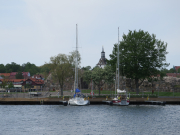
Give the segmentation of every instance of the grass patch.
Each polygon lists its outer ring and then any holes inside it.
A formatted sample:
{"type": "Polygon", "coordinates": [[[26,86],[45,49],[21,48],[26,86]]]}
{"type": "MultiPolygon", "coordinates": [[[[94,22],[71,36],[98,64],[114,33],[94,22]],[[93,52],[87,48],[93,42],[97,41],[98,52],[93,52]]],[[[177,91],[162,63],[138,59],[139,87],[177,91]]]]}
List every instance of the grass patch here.
{"type": "MultiPolygon", "coordinates": [[[[101,92],[100,90],[100,94],[105,94],[110,95],[111,94],[115,94],[115,91],[106,90],[102,90],[101,92]]],[[[86,93],[90,94],[91,90],[81,90],[82,93],[86,93]]],[[[93,90],[94,94],[99,94],[99,90],[93,90]]]]}
{"type": "Polygon", "coordinates": [[[180,88],[180,85],[175,85],[176,88],[180,88]]]}
{"type": "MultiPolygon", "coordinates": [[[[139,92],[139,95],[136,94],[136,92],[130,92],[132,98],[133,97],[142,97],[142,95],[148,95],[152,97],[158,97],[158,92],[157,91],[152,94],[152,92],[139,92]]],[[[174,95],[173,94],[173,92],[159,92],[159,96],[175,96],[180,96],[180,92],[174,92],[174,95]]],[[[107,90],[102,90],[101,92],[100,90],[100,94],[112,95],[116,94],[115,93],[114,89],[113,91],[107,90]]],[[[81,90],[81,92],[85,94],[86,93],[90,94],[91,90],[81,90]]],[[[94,94],[98,95],[99,93],[99,90],[93,90],[94,94]]],[[[180,85],[176,85],[179,87],[180,87],[180,85]]]]}
{"type": "MultiPolygon", "coordinates": [[[[58,98],[58,96],[49,96],[49,98],[58,98]]],[[[71,96],[64,96],[64,98],[71,98],[71,96]]],[[[59,96],[59,98],[63,98],[63,96],[59,96]]]]}
{"type": "MultiPolygon", "coordinates": [[[[173,96],[173,92],[159,92],[159,96],[173,96]]],[[[142,95],[152,95],[152,93],[153,92],[142,92],[144,93],[140,92],[139,95],[141,95],[142,98],[142,95]]],[[[174,92],[174,96],[180,96],[180,92],[174,92]]],[[[130,92],[131,96],[136,94],[137,96],[136,92],[130,92]]],[[[154,95],[158,96],[158,92],[154,92],[153,95],[154,95]]]]}

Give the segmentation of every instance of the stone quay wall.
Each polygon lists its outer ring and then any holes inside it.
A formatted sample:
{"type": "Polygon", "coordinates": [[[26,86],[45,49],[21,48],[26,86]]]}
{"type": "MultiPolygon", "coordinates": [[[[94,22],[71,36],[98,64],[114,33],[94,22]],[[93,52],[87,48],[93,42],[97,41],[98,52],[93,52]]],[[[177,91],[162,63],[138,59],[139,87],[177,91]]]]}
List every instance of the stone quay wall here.
{"type": "MultiPolygon", "coordinates": [[[[148,80],[144,80],[144,82],[139,87],[139,91],[142,92],[152,92],[152,90],[156,91],[167,92],[180,92],[180,78],[174,77],[165,77],[161,80],[160,80],[152,82],[148,82],[148,80]]],[[[135,82],[134,80],[123,77],[120,77],[119,84],[120,89],[123,90],[125,89],[130,92],[134,92],[136,91],[135,86],[135,82]]],[[[56,81],[52,79],[51,75],[50,74],[46,80],[45,79],[44,85],[47,90],[60,90],[60,86],[57,80],[56,81]]],[[[66,80],[64,84],[64,90],[73,90],[74,86],[74,80],[71,78],[70,78],[66,80]]],[[[109,84],[105,83],[102,87],[101,90],[115,90],[115,84],[109,84]]],[[[90,82],[86,88],[83,87],[82,81],[80,81],[82,79],[79,79],[79,83],[79,85],[78,83],[80,89],[90,89],[92,88],[92,84],[90,82]]],[[[98,90],[98,87],[94,84],[93,83],[93,88],[94,90],[98,90]]],[[[117,88],[117,83],[116,86],[117,88]]]]}

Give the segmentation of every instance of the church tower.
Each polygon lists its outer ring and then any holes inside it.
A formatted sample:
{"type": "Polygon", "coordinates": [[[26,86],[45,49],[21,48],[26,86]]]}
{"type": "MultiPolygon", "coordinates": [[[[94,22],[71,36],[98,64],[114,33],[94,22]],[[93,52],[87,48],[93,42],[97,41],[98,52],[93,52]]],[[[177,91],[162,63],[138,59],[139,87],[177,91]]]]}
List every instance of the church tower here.
{"type": "Polygon", "coordinates": [[[102,68],[104,68],[106,65],[107,64],[106,61],[104,49],[104,47],[102,47],[101,57],[97,65],[95,66],[98,66],[102,68]]]}

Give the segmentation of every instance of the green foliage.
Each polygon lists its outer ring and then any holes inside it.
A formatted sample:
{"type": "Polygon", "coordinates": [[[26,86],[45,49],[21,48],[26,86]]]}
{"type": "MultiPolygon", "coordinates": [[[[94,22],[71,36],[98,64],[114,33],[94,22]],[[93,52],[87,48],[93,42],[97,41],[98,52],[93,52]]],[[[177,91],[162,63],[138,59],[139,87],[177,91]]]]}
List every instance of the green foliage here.
{"type": "Polygon", "coordinates": [[[2,88],[6,88],[6,86],[8,83],[7,84],[7,79],[3,79],[2,85],[1,83],[2,88]]]}
{"type": "Polygon", "coordinates": [[[0,64],[0,73],[5,73],[6,71],[6,69],[4,65],[2,64],[0,64]]]}
{"type": "Polygon", "coordinates": [[[23,77],[22,72],[19,71],[16,75],[16,79],[23,79],[23,77]]]}
{"type": "Polygon", "coordinates": [[[69,62],[74,66],[75,66],[76,60],[77,60],[77,64],[80,65],[81,62],[81,57],[79,52],[73,51],[73,52],[70,52],[70,55],[68,55],[69,62]],[[78,58],[78,59],[77,59],[78,58]]]}
{"type": "Polygon", "coordinates": [[[0,73],[4,73],[19,72],[30,72],[30,74],[31,76],[35,74],[40,72],[40,68],[35,65],[36,64],[30,64],[32,63],[28,62],[24,64],[23,63],[21,67],[20,65],[13,62],[10,64],[6,64],[5,66],[2,64],[0,64],[0,73]]]}
{"type": "Polygon", "coordinates": [[[49,63],[51,66],[51,72],[53,79],[58,81],[61,88],[61,96],[63,96],[63,89],[64,83],[67,79],[72,77],[74,73],[73,68],[74,68],[73,64],[74,66],[74,59],[75,55],[69,55],[61,54],[57,54],[59,55],[50,58],[50,63],[49,63]]]}
{"type": "Polygon", "coordinates": [[[180,73],[180,68],[176,71],[179,73],[180,73]]]}
{"type": "MultiPolygon", "coordinates": [[[[143,30],[138,30],[140,31],[129,31],[128,35],[123,34],[123,38],[121,42],[120,43],[119,49],[120,53],[120,63],[121,75],[122,73],[128,78],[130,78],[135,80],[136,88],[136,92],[139,93],[139,89],[138,88],[144,80],[146,78],[148,78],[152,76],[156,76],[159,74],[159,70],[163,67],[165,67],[169,65],[168,63],[165,63],[166,59],[166,55],[167,43],[165,43],[160,40],[156,39],[156,37],[153,33],[151,36],[148,32],[144,32],[143,30]]],[[[110,56],[111,59],[108,62],[108,64],[113,65],[111,66],[116,67],[115,63],[117,59],[117,44],[115,44],[113,49],[113,53],[110,56]]]]}
{"type": "Polygon", "coordinates": [[[0,76],[3,78],[5,78],[5,76],[3,75],[0,76]]]}
{"type": "Polygon", "coordinates": [[[110,56],[110,60],[107,59],[106,62],[107,60],[107,64],[111,66],[114,72],[116,72],[117,58],[118,47],[117,44],[114,44],[114,45],[113,49],[112,54],[108,55],[110,56]]]}
{"type": "Polygon", "coordinates": [[[10,82],[8,86],[8,88],[14,88],[14,86],[12,82],[10,82]]]}
{"type": "Polygon", "coordinates": [[[100,90],[102,86],[106,83],[113,83],[114,81],[115,74],[114,73],[111,67],[112,66],[107,66],[103,69],[98,67],[96,67],[92,70],[90,70],[92,71],[88,70],[84,72],[84,77],[83,77],[87,83],[90,83],[91,79],[92,79],[95,85],[97,85],[99,92],[99,96],[100,94],[100,90]]]}
{"type": "Polygon", "coordinates": [[[47,63],[46,63],[38,68],[40,68],[40,74],[42,74],[46,80],[46,78],[47,78],[49,74],[51,69],[51,65],[47,63]]]}
{"type": "Polygon", "coordinates": [[[82,70],[87,71],[91,70],[91,66],[85,66],[87,67],[82,67],[82,70]]]}
{"type": "Polygon", "coordinates": [[[173,68],[172,67],[169,71],[169,73],[176,73],[176,70],[173,68]]]}
{"type": "Polygon", "coordinates": [[[17,72],[17,71],[21,71],[21,66],[20,65],[13,62],[10,64],[6,64],[5,69],[6,69],[6,73],[17,72]]]}
{"type": "Polygon", "coordinates": [[[30,64],[32,63],[28,62],[22,65],[23,72],[24,71],[25,72],[30,72],[30,74],[31,76],[37,74],[35,73],[39,73],[40,69],[41,68],[39,68],[34,64],[30,64]]]}

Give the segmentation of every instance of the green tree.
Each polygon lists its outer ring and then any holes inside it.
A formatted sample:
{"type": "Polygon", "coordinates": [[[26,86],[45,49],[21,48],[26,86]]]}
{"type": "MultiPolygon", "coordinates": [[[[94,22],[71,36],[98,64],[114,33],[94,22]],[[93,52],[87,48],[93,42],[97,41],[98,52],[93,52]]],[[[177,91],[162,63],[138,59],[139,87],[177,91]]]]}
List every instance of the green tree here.
{"type": "Polygon", "coordinates": [[[30,74],[31,76],[37,74],[35,73],[39,73],[40,72],[40,68],[36,66],[36,65],[29,62],[28,62],[22,65],[22,71],[26,72],[30,72],[30,74]]]}
{"type": "Polygon", "coordinates": [[[21,71],[19,71],[16,75],[16,79],[23,79],[23,76],[21,71]]]}
{"type": "Polygon", "coordinates": [[[7,79],[3,79],[2,85],[1,83],[2,88],[6,88],[7,84],[8,84],[8,80],[7,79]]]}
{"type": "Polygon", "coordinates": [[[180,73],[180,67],[177,72],[180,73]]]}
{"type": "Polygon", "coordinates": [[[17,71],[21,71],[21,66],[20,65],[13,62],[10,64],[6,64],[5,69],[6,67],[6,73],[17,72],[17,71]]]}
{"type": "Polygon", "coordinates": [[[166,69],[161,69],[160,72],[159,76],[160,74],[160,80],[164,80],[163,79],[166,75],[166,73],[170,72],[166,69]]]}
{"type": "Polygon", "coordinates": [[[4,65],[2,64],[0,64],[0,73],[5,73],[6,71],[6,69],[4,65]]]}
{"type": "Polygon", "coordinates": [[[173,68],[172,67],[169,71],[169,73],[176,73],[176,70],[173,68]]]}
{"type": "Polygon", "coordinates": [[[3,75],[0,76],[4,79],[6,77],[3,75]]]}
{"type": "Polygon", "coordinates": [[[60,86],[61,90],[61,96],[63,96],[63,92],[64,82],[67,81],[68,78],[72,77],[73,73],[74,73],[73,70],[72,64],[73,60],[71,55],[59,54],[58,55],[50,58],[50,63],[49,63],[51,66],[51,73],[54,80],[57,80],[60,86]]]}
{"type": "Polygon", "coordinates": [[[51,69],[51,65],[47,63],[46,63],[38,68],[40,68],[40,74],[42,74],[45,79],[47,78],[49,74],[51,69]]]}
{"type": "MultiPolygon", "coordinates": [[[[120,69],[122,70],[121,75],[122,73],[128,78],[130,78],[135,80],[136,90],[137,95],[139,92],[139,86],[141,85],[145,78],[148,78],[152,76],[157,76],[159,73],[161,68],[164,67],[168,66],[169,64],[165,62],[167,53],[166,51],[167,47],[167,43],[165,43],[160,40],[156,39],[156,37],[153,33],[151,36],[148,32],[144,32],[143,30],[138,30],[140,31],[133,30],[135,31],[129,31],[128,35],[123,34],[122,40],[119,47],[120,53],[120,69]]],[[[114,66],[115,68],[115,60],[117,60],[117,45],[114,45],[113,52],[110,56],[111,59],[107,62],[110,64],[114,66]]]]}
{"type": "Polygon", "coordinates": [[[100,95],[100,91],[102,86],[106,83],[110,83],[114,82],[114,79],[115,75],[111,67],[112,66],[107,66],[103,69],[98,67],[96,67],[92,70],[91,71],[89,70],[85,71],[84,74],[84,78],[87,83],[90,83],[91,79],[92,79],[95,85],[97,85],[99,91],[99,95],[100,95]]]}
{"type": "Polygon", "coordinates": [[[8,85],[9,90],[10,88],[14,88],[14,86],[12,82],[11,81],[8,85]]]}
{"type": "Polygon", "coordinates": [[[85,66],[87,67],[82,67],[82,70],[87,71],[87,70],[91,70],[91,66],[85,66]]]}

